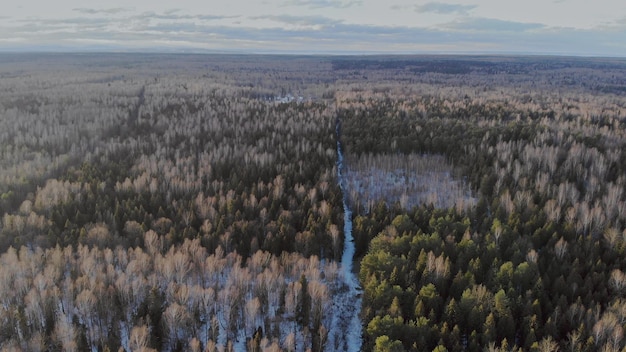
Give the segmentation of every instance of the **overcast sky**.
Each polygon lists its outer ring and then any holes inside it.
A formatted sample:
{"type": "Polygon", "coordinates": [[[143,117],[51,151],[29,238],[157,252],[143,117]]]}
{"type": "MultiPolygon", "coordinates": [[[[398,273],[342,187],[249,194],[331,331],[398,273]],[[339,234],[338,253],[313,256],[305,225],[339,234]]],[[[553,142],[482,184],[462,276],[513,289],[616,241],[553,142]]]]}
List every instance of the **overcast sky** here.
{"type": "Polygon", "coordinates": [[[188,0],[169,1],[139,0],[21,0],[5,2],[0,13],[0,51],[32,50],[45,51],[80,51],[87,50],[122,51],[219,51],[325,53],[518,53],[609,56],[626,56],[626,4],[621,0],[492,0],[447,1],[369,0],[188,0]]]}

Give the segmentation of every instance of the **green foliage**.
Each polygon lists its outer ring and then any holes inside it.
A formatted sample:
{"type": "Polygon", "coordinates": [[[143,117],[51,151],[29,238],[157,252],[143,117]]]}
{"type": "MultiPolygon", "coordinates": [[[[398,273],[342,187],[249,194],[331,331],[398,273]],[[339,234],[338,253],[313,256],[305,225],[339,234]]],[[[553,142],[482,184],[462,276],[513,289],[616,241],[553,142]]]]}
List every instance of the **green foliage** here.
{"type": "Polygon", "coordinates": [[[397,340],[391,340],[387,335],[382,335],[376,339],[375,345],[373,351],[378,352],[400,352],[404,351],[403,347],[401,342],[397,340]]]}
{"type": "MultiPolygon", "coordinates": [[[[608,341],[597,329],[612,329],[597,320],[608,313],[605,307],[621,298],[616,289],[616,282],[626,282],[620,273],[611,269],[626,267],[626,257],[612,255],[622,248],[615,229],[606,230],[608,213],[623,232],[625,222],[606,201],[610,196],[605,186],[591,183],[581,175],[613,182],[605,171],[594,171],[606,164],[593,166],[598,159],[615,159],[621,144],[571,134],[549,119],[540,124],[535,114],[527,111],[515,111],[513,107],[456,104],[454,108],[441,105],[433,98],[415,98],[427,112],[410,111],[400,115],[396,105],[388,101],[371,99],[372,110],[340,110],[347,148],[353,154],[398,152],[443,154],[456,164],[478,192],[477,206],[469,212],[437,209],[423,206],[403,211],[388,206],[387,215],[381,210],[359,215],[355,221],[356,234],[372,238],[368,251],[362,259],[359,276],[364,285],[363,315],[367,320],[366,341],[376,342],[385,335],[385,343],[398,339],[406,349],[419,350],[437,349],[481,351],[488,346],[502,350],[549,350],[571,346],[566,337],[575,333],[579,341],[593,341],[594,336],[603,338],[596,346],[608,341]],[[587,159],[584,170],[571,170],[564,160],[577,158],[571,148],[585,150],[597,159],[587,159]],[[405,331],[401,338],[388,330],[395,324],[398,331],[405,331]],[[409,332],[417,326],[424,332],[415,336],[409,332]],[[598,309],[596,318],[592,319],[585,313],[598,309]],[[523,117],[515,121],[505,118],[515,114],[523,117]],[[562,167],[547,167],[549,159],[562,167]],[[593,219],[593,207],[599,212],[593,219]],[[403,321],[394,320],[401,313],[403,321]]],[[[623,204],[623,185],[612,190],[623,204]]],[[[616,133],[625,138],[621,127],[616,133]]],[[[624,341],[620,338],[617,345],[623,347],[624,341]]]]}

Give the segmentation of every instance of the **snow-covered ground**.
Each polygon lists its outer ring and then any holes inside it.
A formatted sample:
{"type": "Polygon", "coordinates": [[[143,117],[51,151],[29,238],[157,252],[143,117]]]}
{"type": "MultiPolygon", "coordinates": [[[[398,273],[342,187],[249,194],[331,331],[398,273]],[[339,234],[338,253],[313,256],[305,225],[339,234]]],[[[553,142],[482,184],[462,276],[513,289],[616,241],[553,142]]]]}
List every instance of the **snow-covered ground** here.
{"type": "Polygon", "coordinates": [[[341,268],[339,279],[342,280],[337,291],[334,295],[333,302],[333,316],[326,346],[326,351],[336,351],[357,352],[361,350],[362,334],[362,325],[360,319],[361,304],[362,304],[360,284],[356,276],[353,272],[352,267],[355,252],[354,241],[352,234],[352,212],[348,205],[346,185],[343,175],[343,155],[340,142],[337,143],[338,163],[338,175],[339,183],[343,196],[344,220],[344,249],[341,264],[341,268]]]}
{"type": "Polygon", "coordinates": [[[448,163],[442,155],[425,155],[411,154],[407,155],[393,154],[380,154],[378,155],[364,155],[359,158],[349,158],[343,170],[343,182],[349,198],[349,205],[355,206],[359,205],[367,211],[379,201],[383,200],[389,205],[399,202],[402,207],[407,209],[424,204],[431,204],[437,208],[446,208],[455,207],[461,211],[475,205],[477,200],[472,194],[468,184],[462,180],[453,178],[453,166],[448,163]]]}

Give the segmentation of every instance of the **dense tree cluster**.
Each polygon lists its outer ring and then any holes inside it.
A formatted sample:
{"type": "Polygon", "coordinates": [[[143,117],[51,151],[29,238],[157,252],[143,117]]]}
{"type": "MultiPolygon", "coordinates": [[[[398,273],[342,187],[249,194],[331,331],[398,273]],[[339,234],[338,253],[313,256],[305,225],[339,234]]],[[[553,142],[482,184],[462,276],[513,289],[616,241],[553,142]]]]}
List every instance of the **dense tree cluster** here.
{"type": "Polygon", "coordinates": [[[75,244],[138,245],[144,231],[152,229],[167,237],[168,244],[179,243],[181,239],[200,237],[204,246],[213,251],[219,244],[228,252],[236,250],[245,257],[259,249],[268,250],[275,254],[298,251],[308,256],[313,254],[331,257],[341,249],[334,247],[328,228],[341,222],[338,193],[334,173],[336,158],[333,115],[325,105],[313,103],[301,104],[279,104],[246,98],[217,90],[203,81],[178,77],[154,82],[128,83],[136,89],[115,89],[108,85],[94,87],[85,104],[74,91],[88,88],[79,83],[73,89],[59,90],[52,88],[39,92],[42,103],[39,109],[52,111],[36,113],[30,121],[22,115],[28,104],[13,109],[16,121],[6,118],[6,124],[14,129],[6,131],[6,173],[5,212],[0,242],[3,248],[25,244],[46,246],[75,244]],[[103,222],[107,229],[94,238],[89,229],[103,222]],[[123,91],[129,92],[125,100],[119,101],[114,98],[123,91]],[[89,118],[71,118],[67,115],[83,113],[89,118]],[[20,182],[25,186],[19,189],[11,187],[20,182]],[[58,147],[59,141],[63,141],[68,147],[58,147]],[[63,166],[57,159],[68,160],[63,166]],[[52,170],[59,176],[51,179],[52,170]],[[34,139],[31,144],[24,136],[34,139]]]}
{"type": "MultiPolygon", "coordinates": [[[[74,68],[63,57],[49,58],[59,71],[27,66],[31,76],[17,75],[2,81],[0,107],[2,128],[0,246],[5,255],[2,263],[4,298],[0,347],[28,350],[136,350],[143,347],[160,350],[229,349],[323,350],[334,313],[329,308],[340,281],[336,279],[343,246],[341,196],[336,179],[335,115],[329,105],[307,99],[283,104],[263,97],[287,79],[280,77],[253,92],[247,82],[269,73],[263,72],[249,78],[247,72],[198,68],[190,73],[173,64],[165,75],[154,68],[168,62],[154,57],[111,57],[112,66],[93,71],[91,65],[99,59],[87,56],[74,68]],[[124,64],[135,65],[143,58],[148,68],[124,68],[124,64]],[[239,76],[217,81],[215,77],[227,73],[239,76]]],[[[190,67],[200,64],[202,57],[182,57],[190,67]]],[[[275,97],[304,83],[300,82],[274,92],[275,97]]],[[[205,57],[207,67],[227,62],[205,57]]],[[[289,77],[292,66],[282,70],[274,68],[281,75],[289,77]]],[[[264,69],[272,70],[275,64],[267,61],[264,69]]]]}
{"type": "MultiPolygon", "coordinates": [[[[478,198],[478,204],[469,210],[457,207],[441,210],[427,205],[407,210],[399,203],[379,202],[354,219],[354,233],[358,249],[367,253],[361,262],[360,277],[365,292],[363,313],[368,349],[393,350],[394,346],[409,350],[434,350],[437,346],[453,351],[480,351],[489,346],[495,350],[544,350],[548,346],[589,351],[623,349],[624,293],[622,286],[626,229],[625,167],[626,133],[622,99],[615,97],[602,114],[569,114],[555,107],[541,112],[515,101],[505,104],[489,101],[480,104],[467,98],[459,101],[428,97],[395,97],[391,95],[362,92],[358,99],[342,101],[344,108],[340,113],[346,150],[356,160],[372,153],[426,153],[444,156],[458,167],[457,173],[470,179],[478,198]]],[[[590,109],[586,104],[569,101],[578,110],[590,109]]],[[[600,101],[607,101],[608,97],[596,97],[600,101]]]]}
{"type": "Polygon", "coordinates": [[[181,244],[167,248],[157,232],[149,231],[144,235],[144,247],[105,249],[85,246],[30,250],[23,246],[19,251],[11,248],[0,257],[2,268],[1,284],[0,337],[4,349],[82,351],[118,350],[135,351],[166,350],[201,350],[215,351],[217,347],[229,350],[294,350],[307,346],[322,346],[330,323],[329,301],[331,288],[337,275],[337,264],[321,265],[316,256],[306,258],[296,253],[274,256],[267,252],[258,251],[246,259],[233,252],[227,254],[220,247],[211,255],[197,240],[186,240],[181,244]]]}
{"type": "Polygon", "coordinates": [[[0,68],[0,350],[48,351],[183,351],[335,351],[347,341],[336,309],[349,289],[342,283],[343,201],[337,177],[337,131],[344,153],[342,177],[353,216],[353,229],[362,289],[363,351],[483,351],[622,350],[626,316],[626,100],[623,87],[626,64],[614,59],[402,57],[343,58],[210,55],[38,55],[4,54],[0,68]]]}

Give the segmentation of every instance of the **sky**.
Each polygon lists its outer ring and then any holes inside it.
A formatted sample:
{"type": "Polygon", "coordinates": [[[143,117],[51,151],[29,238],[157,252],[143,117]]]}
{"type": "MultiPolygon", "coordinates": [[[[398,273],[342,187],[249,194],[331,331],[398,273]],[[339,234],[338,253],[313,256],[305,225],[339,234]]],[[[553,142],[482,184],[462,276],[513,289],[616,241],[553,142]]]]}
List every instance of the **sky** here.
{"type": "Polygon", "coordinates": [[[387,0],[183,0],[174,1],[134,0],[21,0],[4,3],[0,15],[0,51],[107,51],[293,53],[318,54],[366,54],[370,53],[415,54],[443,53],[448,54],[539,54],[626,57],[626,5],[620,0],[471,0],[467,1],[387,0]]]}

